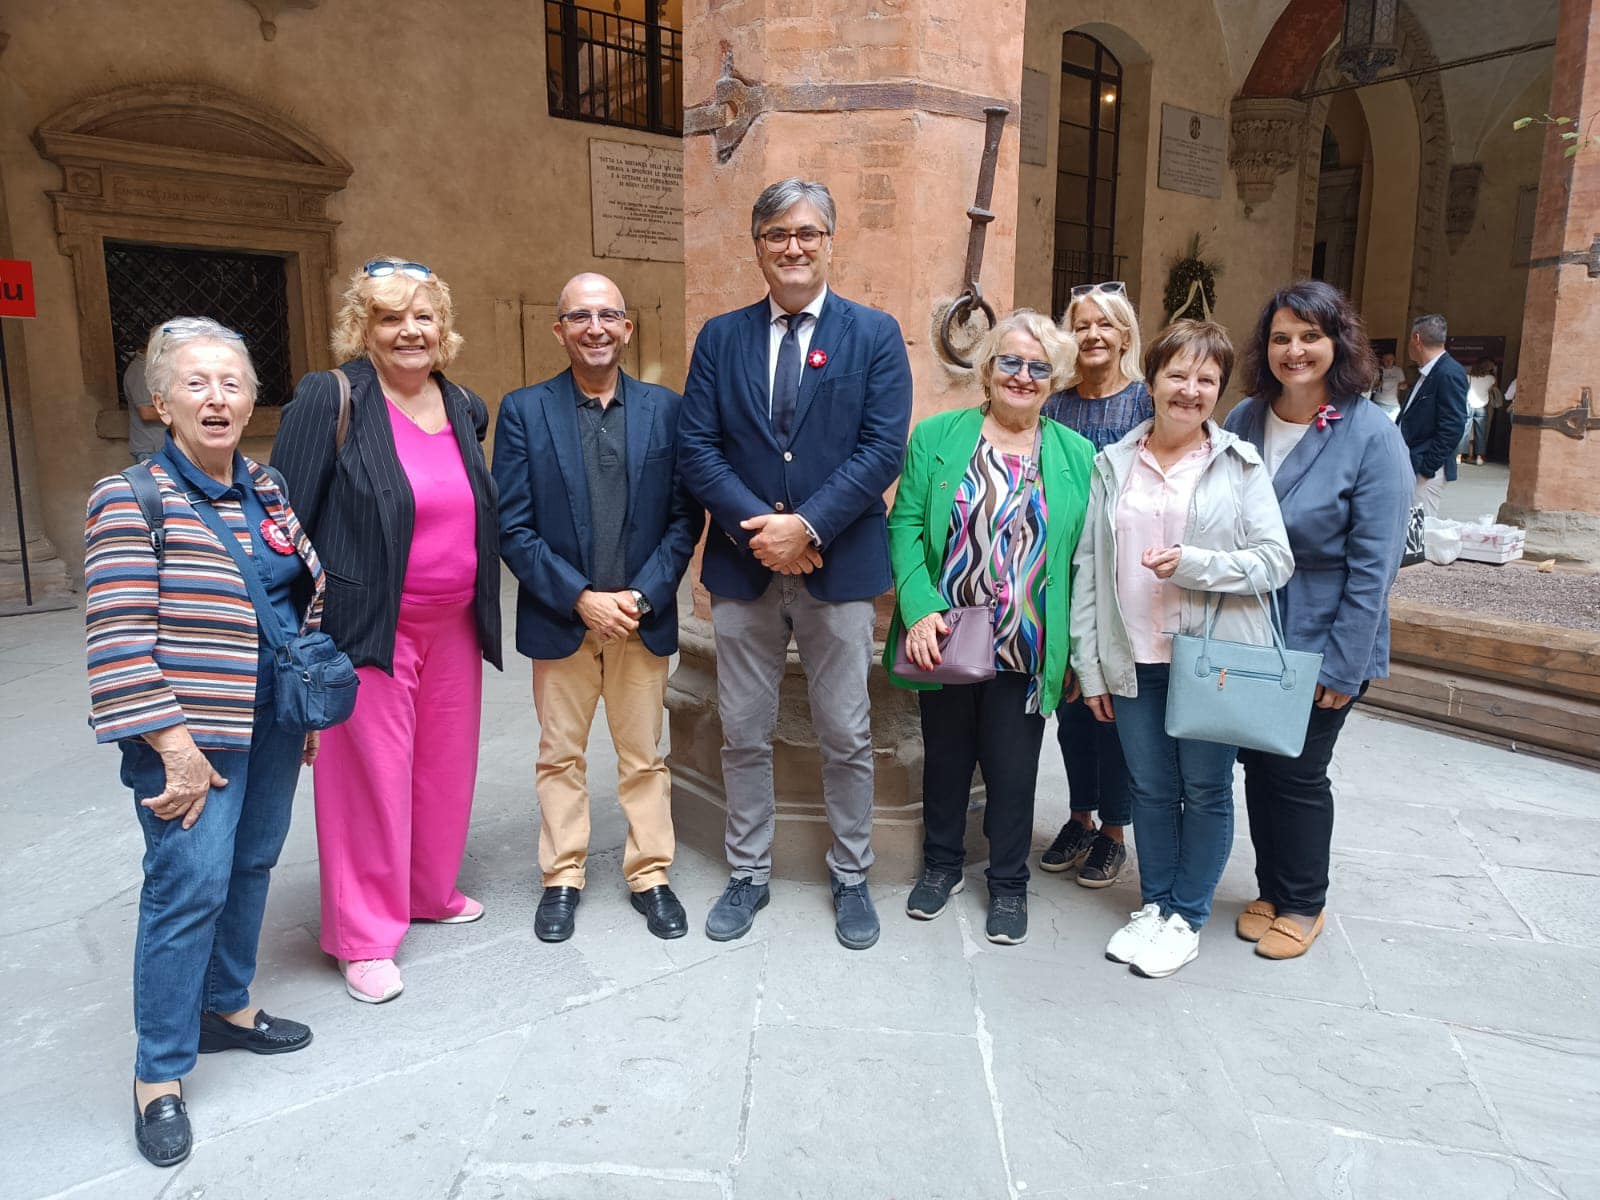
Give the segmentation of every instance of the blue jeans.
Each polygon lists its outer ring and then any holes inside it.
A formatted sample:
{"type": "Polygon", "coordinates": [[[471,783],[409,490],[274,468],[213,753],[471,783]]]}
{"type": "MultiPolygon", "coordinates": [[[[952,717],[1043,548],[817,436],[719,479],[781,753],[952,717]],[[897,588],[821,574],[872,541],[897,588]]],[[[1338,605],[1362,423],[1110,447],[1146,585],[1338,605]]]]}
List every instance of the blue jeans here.
{"type": "Polygon", "coordinates": [[[1210,915],[1213,895],[1231,850],[1234,822],[1233,775],[1236,747],[1167,736],[1164,726],[1170,665],[1136,663],[1138,697],[1114,697],[1115,722],[1130,774],[1134,830],[1143,904],[1158,903],[1164,916],[1176,912],[1198,930],[1210,915]]]}
{"type": "Polygon", "coordinates": [[[180,1079],[193,1068],[197,1055],[201,1012],[232,1012],[248,1006],[270,874],[287,835],[304,737],[276,727],[268,710],[258,709],[249,751],[208,751],[206,756],[228,785],[210,790],[203,813],[189,830],[182,829],[181,818],[164,821],[136,802],[163,792],[166,774],[159,754],[140,738],[122,742],[122,782],[132,789],[146,846],[134,964],[134,1013],[137,1036],[136,1077],[150,1083],[180,1079]]]}
{"type": "Polygon", "coordinates": [[[1102,825],[1125,826],[1130,822],[1129,776],[1116,725],[1102,723],[1095,719],[1085,702],[1081,698],[1075,702],[1059,704],[1056,710],[1059,743],[1068,780],[1071,812],[1098,811],[1102,825]]]}

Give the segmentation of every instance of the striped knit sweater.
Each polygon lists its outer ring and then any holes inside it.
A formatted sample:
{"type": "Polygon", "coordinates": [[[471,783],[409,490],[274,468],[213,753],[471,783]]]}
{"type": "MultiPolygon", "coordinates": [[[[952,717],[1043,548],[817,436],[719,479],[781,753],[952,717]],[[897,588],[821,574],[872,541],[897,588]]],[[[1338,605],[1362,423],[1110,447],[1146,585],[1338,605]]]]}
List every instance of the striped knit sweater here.
{"type": "MultiPolygon", "coordinates": [[[[184,722],[201,750],[247,750],[251,742],[258,657],[258,630],[254,606],[234,559],[185,498],[184,491],[157,462],[150,467],[159,488],[164,512],[165,560],[159,573],[148,527],[128,481],[118,474],[100,480],[89,497],[86,522],[87,655],[91,702],[90,722],[99,743],[116,742],[184,722]]],[[[314,629],[320,621],[324,587],[322,568],[292,509],[266,470],[247,458],[246,464],[266,512],[289,537],[312,574],[314,589],[308,624],[314,629]]],[[[243,519],[237,500],[217,505],[227,525],[243,531],[243,519]]]]}

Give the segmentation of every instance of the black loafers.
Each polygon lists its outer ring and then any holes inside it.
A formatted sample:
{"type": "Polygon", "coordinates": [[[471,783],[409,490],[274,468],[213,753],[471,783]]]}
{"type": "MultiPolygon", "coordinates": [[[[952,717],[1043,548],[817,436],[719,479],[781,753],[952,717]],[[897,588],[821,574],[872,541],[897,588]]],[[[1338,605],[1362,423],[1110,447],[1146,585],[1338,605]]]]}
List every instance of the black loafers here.
{"type": "Polygon", "coordinates": [[[571,938],[575,927],[575,912],[581,899],[581,889],[568,886],[554,886],[545,888],[536,912],[534,929],[538,939],[547,942],[560,942],[571,938]]]}
{"type": "Polygon", "coordinates": [[[138,1104],[136,1089],[134,1106],[136,1142],[141,1153],[152,1165],[165,1168],[176,1166],[188,1158],[192,1148],[192,1132],[185,1105],[180,1094],[159,1096],[141,1111],[138,1104]]]}
{"type": "Polygon", "coordinates": [[[302,1049],[312,1041],[312,1033],[306,1025],[289,1019],[271,1016],[263,1010],[258,1010],[252,1027],[246,1028],[234,1025],[219,1015],[211,1012],[201,1013],[199,1052],[205,1054],[236,1048],[245,1049],[257,1054],[279,1054],[302,1049]]]}
{"type": "Polygon", "coordinates": [[[668,885],[660,885],[641,892],[632,893],[630,899],[633,908],[645,916],[649,932],[656,937],[669,940],[684,936],[687,931],[687,920],[684,908],[668,885]]]}

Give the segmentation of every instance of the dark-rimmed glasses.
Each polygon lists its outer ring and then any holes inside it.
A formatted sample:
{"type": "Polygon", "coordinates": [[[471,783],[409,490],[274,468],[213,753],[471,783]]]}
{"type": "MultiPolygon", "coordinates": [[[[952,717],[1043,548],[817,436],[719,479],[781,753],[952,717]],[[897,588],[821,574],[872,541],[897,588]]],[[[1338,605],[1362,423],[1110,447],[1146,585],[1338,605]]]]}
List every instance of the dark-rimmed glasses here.
{"type": "Polygon", "coordinates": [[[1096,283],[1075,285],[1071,288],[1070,295],[1074,300],[1100,292],[1126,296],[1126,285],[1123,281],[1114,280],[1096,283]]]}
{"type": "Polygon", "coordinates": [[[997,356],[994,361],[1001,374],[1015,376],[1025,372],[1032,381],[1042,381],[1050,378],[1054,369],[1049,362],[1037,360],[1028,360],[1017,355],[1003,354],[997,356]]]}
{"type": "Polygon", "coordinates": [[[586,327],[597,318],[603,326],[619,326],[627,321],[626,312],[612,308],[596,310],[578,309],[559,314],[559,319],[568,326],[579,329],[586,327]]]}
{"type": "Polygon", "coordinates": [[[373,278],[386,278],[398,273],[418,281],[426,281],[432,276],[431,270],[427,265],[412,261],[398,262],[387,259],[375,259],[363,264],[363,270],[367,276],[373,278]]]}
{"type": "Polygon", "coordinates": [[[803,250],[813,250],[819,247],[823,238],[827,235],[826,231],[809,226],[794,230],[788,230],[780,228],[770,228],[758,235],[759,240],[763,241],[770,250],[777,252],[785,250],[790,240],[795,240],[803,250]]]}

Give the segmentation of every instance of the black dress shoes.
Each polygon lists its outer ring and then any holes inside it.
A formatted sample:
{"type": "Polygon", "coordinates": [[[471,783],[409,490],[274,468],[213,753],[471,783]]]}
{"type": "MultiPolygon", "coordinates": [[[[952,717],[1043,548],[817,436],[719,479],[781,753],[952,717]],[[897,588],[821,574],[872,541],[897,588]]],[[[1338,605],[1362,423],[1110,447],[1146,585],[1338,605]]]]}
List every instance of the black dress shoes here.
{"type": "Polygon", "coordinates": [[[670,940],[684,936],[687,931],[687,920],[684,908],[668,885],[660,885],[641,892],[631,893],[631,904],[635,910],[645,915],[649,932],[658,938],[670,940]]]}
{"type": "Polygon", "coordinates": [[[245,1028],[232,1024],[216,1013],[201,1013],[199,1053],[211,1053],[236,1048],[245,1049],[257,1054],[279,1054],[302,1049],[312,1041],[312,1033],[306,1025],[289,1019],[273,1017],[259,1009],[251,1028],[245,1028]]]}
{"type": "Polygon", "coordinates": [[[539,940],[547,942],[560,942],[571,938],[575,927],[575,912],[581,899],[581,889],[568,886],[554,886],[545,888],[535,916],[535,934],[539,940]]]}
{"type": "Polygon", "coordinates": [[[192,1147],[192,1132],[182,1095],[164,1095],[152,1101],[141,1111],[135,1090],[135,1139],[141,1154],[153,1165],[164,1168],[178,1165],[189,1157],[192,1147]]]}

